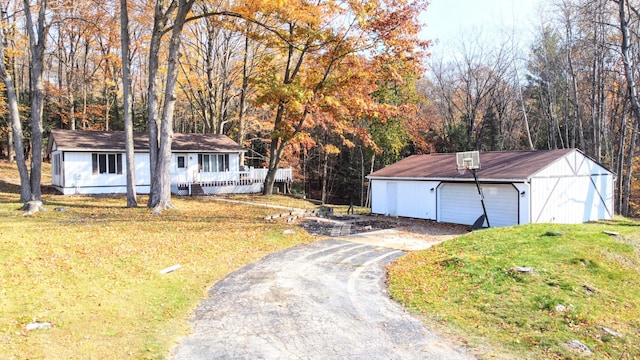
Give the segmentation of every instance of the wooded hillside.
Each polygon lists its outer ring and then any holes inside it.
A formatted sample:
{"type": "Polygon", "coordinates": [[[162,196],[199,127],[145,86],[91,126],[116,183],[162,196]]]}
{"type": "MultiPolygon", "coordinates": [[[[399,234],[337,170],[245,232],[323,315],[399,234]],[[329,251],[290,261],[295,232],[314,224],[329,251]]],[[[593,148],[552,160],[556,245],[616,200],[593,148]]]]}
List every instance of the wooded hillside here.
{"type": "MultiPolygon", "coordinates": [[[[443,59],[428,56],[429,39],[420,39],[420,12],[429,11],[427,1],[368,0],[347,1],[262,0],[249,2],[218,0],[129,1],[81,0],[8,0],[1,5],[3,65],[0,99],[0,152],[3,157],[15,158],[13,126],[23,138],[26,155],[38,150],[37,82],[34,64],[42,63],[42,134],[45,140],[51,128],[123,130],[128,117],[134,130],[157,134],[159,163],[172,132],[224,133],[248,148],[245,165],[270,167],[293,166],[298,182],[293,190],[323,201],[365,204],[366,193],[365,175],[410,154],[475,150],[551,149],[577,147],[618,174],[617,209],[624,215],[636,215],[640,193],[633,168],[639,142],[640,104],[637,94],[639,47],[639,0],[550,0],[550,11],[535,21],[538,25],[526,54],[508,40],[491,47],[476,38],[462,39],[459,52],[443,59]],[[123,69],[130,69],[131,91],[130,106],[126,99],[123,69]],[[11,123],[11,87],[13,87],[20,121],[11,123]]],[[[151,206],[163,204],[159,196],[151,206]]],[[[158,175],[166,170],[157,166],[158,175]]]]}

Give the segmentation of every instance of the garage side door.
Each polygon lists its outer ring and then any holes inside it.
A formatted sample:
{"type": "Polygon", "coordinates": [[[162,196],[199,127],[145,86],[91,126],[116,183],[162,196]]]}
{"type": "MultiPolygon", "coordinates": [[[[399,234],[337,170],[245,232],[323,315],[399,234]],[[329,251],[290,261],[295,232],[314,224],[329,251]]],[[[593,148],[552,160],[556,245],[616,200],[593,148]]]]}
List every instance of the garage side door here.
{"type": "MultiPolygon", "coordinates": [[[[483,213],[480,197],[477,191],[475,184],[465,183],[445,183],[440,186],[438,190],[438,221],[470,225],[483,213]]],[[[488,217],[492,227],[518,225],[518,203],[519,201],[518,192],[511,184],[482,184],[481,186],[485,199],[488,217]]]]}

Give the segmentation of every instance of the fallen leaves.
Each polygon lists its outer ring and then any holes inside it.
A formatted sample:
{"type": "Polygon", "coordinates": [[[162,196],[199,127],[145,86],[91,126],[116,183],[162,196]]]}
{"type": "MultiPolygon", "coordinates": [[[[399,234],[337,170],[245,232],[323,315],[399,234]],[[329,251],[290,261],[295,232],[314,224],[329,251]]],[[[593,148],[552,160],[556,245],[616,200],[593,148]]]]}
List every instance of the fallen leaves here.
{"type": "Polygon", "coordinates": [[[146,208],[126,209],[124,197],[76,197],[50,196],[47,200],[65,208],[64,212],[47,212],[46,216],[26,217],[16,216],[14,203],[0,203],[0,283],[2,290],[0,294],[0,324],[15,324],[0,329],[0,342],[15,344],[5,356],[39,358],[51,353],[60,358],[90,358],[159,357],[167,351],[172,342],[167,340],[184,334],[188,329],[184,320],[213,283],[230,272],[271,252],[313,240],[310,236],[301,231],[285,236],[283,224],[267,224],[261,219],[273,210],[245,205],[187,199],[173,199],[179,210],[164,212],[162,216],[152,216],[146,208]],[[24,336],[24,327],[35,317],[44,319],[54,325],[46,331],[33,331],[24,336]],[[181,264],[182,268],[168,277],[159,274],[159,270],[173,264],[181,264]]]}

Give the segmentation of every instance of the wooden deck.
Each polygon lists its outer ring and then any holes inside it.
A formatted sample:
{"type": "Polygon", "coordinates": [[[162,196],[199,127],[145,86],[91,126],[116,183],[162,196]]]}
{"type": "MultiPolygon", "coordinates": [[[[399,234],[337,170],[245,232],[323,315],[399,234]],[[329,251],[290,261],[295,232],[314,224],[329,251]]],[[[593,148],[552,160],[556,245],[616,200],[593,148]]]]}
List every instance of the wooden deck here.
{"type": "MultiPolygon", "coordinates": [[[[262,192],[264,183],[268,169],[264,168],[260,169],[256,169],[250,168],[249,170],[237,172],[229,172],[207,173],[201,172],[194,175],[193,178],[180,177],[172,182],[172,193],[179,195],[204,196],[208,195],[225,194],[257,193],[262,192]]],[[[292,182],[292,168],[280,169],[276,172],[275,183],[280,183],[288,185],[292,182]]]]}

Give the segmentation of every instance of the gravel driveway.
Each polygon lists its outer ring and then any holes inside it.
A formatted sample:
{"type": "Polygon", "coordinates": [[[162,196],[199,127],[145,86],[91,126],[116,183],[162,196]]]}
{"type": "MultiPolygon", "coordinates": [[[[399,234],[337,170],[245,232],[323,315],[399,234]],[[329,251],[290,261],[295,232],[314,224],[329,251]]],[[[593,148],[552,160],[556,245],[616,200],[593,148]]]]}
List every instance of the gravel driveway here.
{"type": "Polygon", "coordinates": [[[463,349],[452,346],[444,339],[426,329],[420,322],[402,309],[400,305],[390,299],[386,292],[384,266],[404,255],[404,251],[365,243],[329,239],[275,253],[240,269],[215,284],[209,292],[209,297],[196,310],[191,321],[195,332],[183,340],[174,350],[173,359],[426,359],[468,359],[474,358],[463,349]]]}

